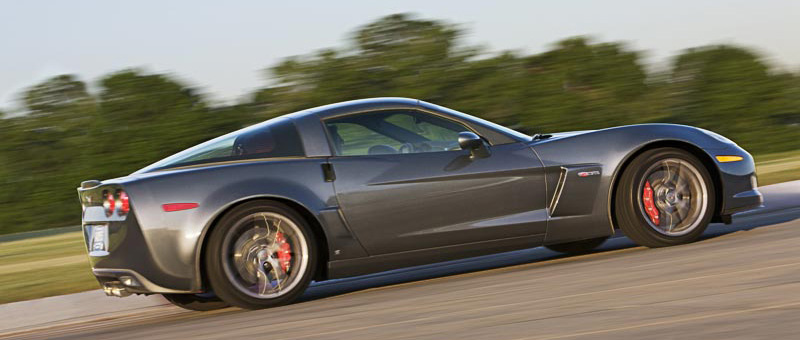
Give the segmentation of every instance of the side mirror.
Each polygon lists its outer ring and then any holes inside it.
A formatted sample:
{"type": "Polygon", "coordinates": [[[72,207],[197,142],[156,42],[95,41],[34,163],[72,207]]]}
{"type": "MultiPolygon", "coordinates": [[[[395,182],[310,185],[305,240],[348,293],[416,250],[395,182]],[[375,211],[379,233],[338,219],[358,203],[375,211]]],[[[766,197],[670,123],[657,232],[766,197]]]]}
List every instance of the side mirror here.
{"type": "Polygon", "coordinates": [[[461,149],[470,151],[471,155],[471,158],[487,158],[490,154],[488,147],[481,137],[474,133],[465,131],[466,132],[460,132],[458,136],[458,142],[461,149]]]}

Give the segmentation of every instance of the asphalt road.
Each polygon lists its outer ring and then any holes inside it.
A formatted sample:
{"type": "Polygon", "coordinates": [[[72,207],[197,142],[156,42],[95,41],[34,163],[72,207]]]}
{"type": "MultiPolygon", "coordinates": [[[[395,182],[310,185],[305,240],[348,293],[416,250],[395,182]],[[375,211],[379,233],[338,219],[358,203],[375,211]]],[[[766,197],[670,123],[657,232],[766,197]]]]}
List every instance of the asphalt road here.
{"type": "Polygon", "coordinates": [[[735,219],[734,225],[712,225],[701,240],[693,244],[657,249],[639,248],[621,234],[607,241],[598,252],[580,256],[565,256],[538,248],[321,283],[312,287],[300,303],[270,310],[246,311],[232,308],[206,313],[184,311],[172,306],[152,306],[66,324],[0,335],[23,339],[53,338],[72,339],[239,339],[248,338],[281,339],[579,339],[659,338],[748,339],[794,339],[800,336],[800,182],[766,191],[767,209],[735,219]]]}

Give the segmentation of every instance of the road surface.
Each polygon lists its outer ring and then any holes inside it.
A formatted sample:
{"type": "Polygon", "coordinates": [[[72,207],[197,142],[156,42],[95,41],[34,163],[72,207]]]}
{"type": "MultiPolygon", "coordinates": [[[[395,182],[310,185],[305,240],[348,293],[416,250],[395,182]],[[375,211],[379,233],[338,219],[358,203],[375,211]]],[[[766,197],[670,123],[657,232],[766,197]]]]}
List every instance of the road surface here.
{"type": "MultiPolygon", "coordinates": [[[[636,246],[621,234],[607,241],[598,252],[580,256],[565,256],[538,248],[315,284],[300,303],[268,310],[246,311],[232,308],[206,313],[185,311],[156,300],[130,300],[80,295],[84,298],[121,306],[112,313],[77,315],[65,321],[0,330],[0,338],[31,339],[49,338],[72,339],[242,339],[246,338],[293,339],[618,339],[622,338],[793,339],[800,335],[800,181],[764,188],[767,207],[753,214],[737,217],[733,225],[712,225],[699,242],[670,248],[650,249],[636,246]]],[[[21,314],[42,310],[49,304],[60,310],[72,296],[40,302],[24,302],[0,308],[4,318],[17,311],[21,314]]]]}

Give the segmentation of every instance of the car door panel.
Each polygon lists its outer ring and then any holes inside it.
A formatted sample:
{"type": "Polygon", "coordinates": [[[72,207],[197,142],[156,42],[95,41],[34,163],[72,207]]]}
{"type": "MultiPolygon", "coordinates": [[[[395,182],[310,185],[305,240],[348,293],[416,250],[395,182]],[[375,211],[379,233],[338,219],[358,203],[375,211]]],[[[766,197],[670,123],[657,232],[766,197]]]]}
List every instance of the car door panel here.
{"type": "Polygon", "coordinates": [[[544,173],[541,163],[529,147],[521,143],[491,147],[492,155],[486,158],[471,158],[468,151],[450,151],[369,156],[333,157],[329,160],[337,174],[334,183],[339,205],[350,227],[371,255],[383,254],[546,233],[547,218],[544,173]]]}

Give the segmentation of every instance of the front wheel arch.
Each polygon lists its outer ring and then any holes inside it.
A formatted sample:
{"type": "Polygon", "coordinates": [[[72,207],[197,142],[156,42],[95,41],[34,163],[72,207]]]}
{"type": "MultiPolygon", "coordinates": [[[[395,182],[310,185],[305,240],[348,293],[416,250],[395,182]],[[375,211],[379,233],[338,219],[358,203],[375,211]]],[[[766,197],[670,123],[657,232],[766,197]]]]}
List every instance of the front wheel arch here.
{"type": "Polygon", "coordinates": [[[196,280],[200,279],[197,286],[202,289],[210,287],[208,280],[205,264],[205,253],[207,249],[208,240],[212,230],[218,225],[224,215],[241,205],[255,201],[270,201],[282,203],[288,206],[300,215],[311,228],[313,232],[316,243],[319,249],[317,261],[319,261],[313,280],[320,281],[327,279],[327,265],[329,258],[329,248],[327,236],[320,222],[308,208],[297,202],[286,198],[269,196],[259,196],[241,200],[231,204],[217,214],[209,225],[204,231],[201,238],[199,251],[196,252],[196,259],[195,268],[197,275],[196,280]]]}
{"type": "Polygon", "coordinates": [[[625,170],[635,158],[647,151],[660,148],[676,148],[681,149],[691,154],[701,161],[711,178],[714,185],[714,198],[717,203],[712,216],[712,222],[720,222],[722,219],[721,212],[724,205],[723,185],[719,170],[711,155],[695,145],[684,141],[674,140],[662,140],[643,145],[626,156],[615,171],[610,187],[608,201],[608,217],[613,229],[619,229],[619,225],[616,219],[615,203],[620,178],[625,170]]]}

